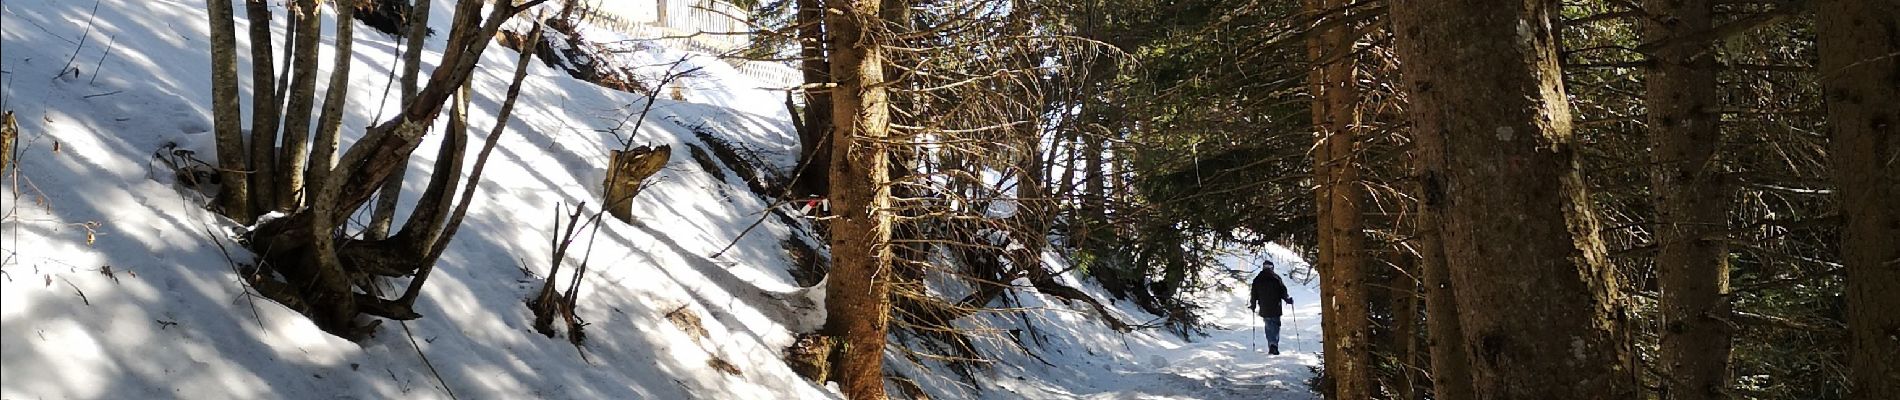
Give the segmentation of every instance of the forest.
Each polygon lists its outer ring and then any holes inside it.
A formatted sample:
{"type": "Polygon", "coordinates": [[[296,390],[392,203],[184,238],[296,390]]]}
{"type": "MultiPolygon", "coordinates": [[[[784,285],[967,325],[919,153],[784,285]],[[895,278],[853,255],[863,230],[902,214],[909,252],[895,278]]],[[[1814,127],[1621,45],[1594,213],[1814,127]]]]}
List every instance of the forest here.
{"type": "MultiPolygon", "coordinates": [[[[252,303],[216,309],[260,341],[273,340],[256,308],[285,309],[354,354],[414,352],[449,398],[481,378],[445,379],[423,352],[439,337],[478,337],[469,324],[417,336],[409,324],[488,313],[591,364],[650,332],[616,324],[623,317],[680,327],[689,347],[752,331],[769,362],[719,348],[696,366],[756,380],[759,367],[799,377],[801,391],[714,394],[683,382],[688,397],[1025,398],[996,388],[999,371],[1058,366],[1070,323],[1039,313],[1051,307],[1115,336],[1216,344],[1264,321],[1275,357],[1282,337],[1280,302],[1311,309],[1318,347],[1288,351],[1313,362],[1268,378],[1297,381],[1271,398],[1378,399],[1900,399],[1900,150],[1900,0],[702,0],[681,7],[705,18],[733,18],[732,30],[660,33],[679,43],[742,35],[744,46],[693,50],[711,66],[659,55],[639,64],[620,61],[647,47],[596,37],[618,18],[599,0],[155,0],[154,10],[189,9],[191,29],[94,37],[92,0],[6,0],[0,58],[9,81],[0,133],[0,169],[7,174],[6,239],[9,326],[52,315],[16,303],[99,302],[100,273],[36,276],[62,256],[27,257],[35,243],[60,243],[81,228],[88,248],[115,214],[70,215],[54,182],[110,178],[59,159],[62,144],[81,147],[45,108],[115,101],[93,77],[139,46],[90,43],[174,34],[193,51],[183,80],[206,139],[159,150],[173,193],[217,220],[188,226],[215,277],[252,303]],[[679,110],[721,93],[710,70],[762,64],[795,72],[785,87],[731,92],[767,121],[747,129],[679,110]],[[608,278],[653,243],[691,249],[644,276],[706,275],[709,282],[638,310],[603,285],[639,285],[642,278],[608,278]],[[690,191],[738,210],[702,235],[654,223],[713,206],[690,191]],[[1265,317],[1208,298],[1258,293],[1256,273],[1284,280],[1265,317]],[[482,261],[518,280],[504,290],[472,285],[482,261]],[[785,281],[784,291],[730,289],[762,280],[738,263],[785,281]],[[496,210],[542,190],[560,194],[529,209],[496,210]],[[79,43],[34,21],[71,21],[79,43]],[[1300,262],[1267,262],[1269,249],[1288,249],[1300,262]],[[783,142],[747,136],[782,124],[783,142]],[[607,109],[587,118],[554,115],[586,107],[607,109]],[[504,302],[458,292],[502,290],[504,302]]],[[[97,397],[23,383],[37,378],[8,372],[5,396],[97,397]]],[[[33,330],[6,330],[8,371],[28,363],[33,330]]],[[[607,392],[549,392],[478,391],[461,397],[615,398],[607,392]]],[[[132,19],[139,5],[110,4],[104,21],[132,19]]],[[[1133,389],[1048,398],[1145,398],[1133,389]]],[[[211,397],[328,397],[325,393],[224,394],[211,397]]],[[[1268,398],[1236,383],[1231,398],[1268,398]]],[[[671,398],[642,388],[630,398],[671,398]]]]}

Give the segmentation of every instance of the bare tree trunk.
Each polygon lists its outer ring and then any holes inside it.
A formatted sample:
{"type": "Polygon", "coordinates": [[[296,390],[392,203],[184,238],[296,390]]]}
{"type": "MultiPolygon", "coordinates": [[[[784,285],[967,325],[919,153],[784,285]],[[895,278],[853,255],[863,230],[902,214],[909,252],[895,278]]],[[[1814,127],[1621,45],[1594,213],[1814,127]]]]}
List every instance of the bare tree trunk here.
{"type": "MultiPolygon", "coordinates": [[[[1727,399],[1725,391],[1729,378],[1730,332],[1718,317],[1727,315],[1728,258],[1725,234],[1731,199],[1717,151],[1721,140],[1718,116],[1709,111],[1718,106],[1713,55],[1707,41],[1665,47],[1653,56],[1646,76],[1649,131],[1653,163],[1652,180],[1657,212],[1657,267],[1662,325],[1658,357],[1663,377],[1659,392],[1663,399],[1727,399]]],[[[1660,41],[1682,38],[1711,28],[1711,6],[1708,0],[1648,0],[1643,7],[1658,18],[1645,19],[1647,40],[1660,41]]]]}
{"type": "MultiPolygon", "coordinates": [[[[1107,198],[1104,159],[1109,151],[1105,143],[1110,133],[1106,101],[1097,101],[1110,94],[1107,90],[1099,89],[1113,81],[1117,72],[1117,60],[1104,56],[1097,56],[1086,71],[1078,99],[1080,104],[1077,131],[1082,143],[1084,177],[1081,211],[1086,243],[1096,240],[1105,240],[1112,237],[1104,234],[1113,232],[1107,229],[1107,198]]],[[[1090,1],[1087,6],[1090,11],[1086,36],[1102,36],[1094,32],[1101,16],[1095,10],[1102,5],[1096,1],[1090,1]]],[[[1113,271],[1107,268],[1100,268],[1103,272],[1113,271]]]]}
{"type": "Polygon", "coordinates": [[[246,6],[251,47],[253,104],[250,143],[250,159],[251,173],[249,177],[250,199],[254,213],[262,214],[274,210],[277,200],[275,174],[277,131],[281,121],[276,90],[278,85],[274,73],[275,66],[271,20],[268,0],[246,0],[246,6]]]}
{"type": "MultiPolygon", "coordinates": [[[[445,250],[449,241],[457,232],[471,203],[490,155],[504,133],[518,99],[521,87],[534,53],[530,51],[524,51],[518,55],[516,68],[496,118],[496,124],[491,130],[476,158],[468,179],[469,184],[462,190],[460,198],[438,237],[443,238],[434,241],[409,287],[397,302],[405,307],[412,307],[423,285],[431,274],[435,262],[445,250]]],[[[544,21],[537,21],[528,36],[530,43],[540,43],[545,28],[544,21]]]]}
{"type": "Polygon", "coordinates": [[[335,165],[339,143],[339,135],[348,91],[352,59],[353,35],[355,0],[333,0],[338,13],[337,30],[335,40],[335,59],[324,100],[305,178],[306,184],[321,187],[335,165]]]}
{"type": "Polygon", "coordinates": [[[1900,3],[1890,0],[1828,0],[1818,2],[1817,20],[1821,78],[1827,104],[1831,138],[1829,155],[1846,224],[1842,246],[1846,275],[1847,320],[1851,338],[1848,348],[1852,399],[1900,399],[1900,351],[1900,284],[1900,210],[1894,206],[1894,198],[1900,195],[1900,106],[1900,38],[1900,3]]]}
{"type": "MultiPolygon", "coordinates": [[[[1360,118],[1355,80],[1357,65],[1351,53],[1355,38],[1350,27],[1336,27],[1315,33],[1307,43],[1309,61],[1313,63],[1308,82],[1313,96],[1311,111],[1318,142],[1314,159],[1316,207],[1319,242],[1319,270],[1322,274],[1323,320],[1325,335],[1324,369],[1332,384],[1331,399],[1368,399],[1373,393],[1372,367],[1368,341],[1371,337],[1368,295],[1365,285],[1366,270],[1359,170],[1356,154],[1360,118]]],[[[1340,0],[1305,0],[1306,12],[1312,15],[1340,13],[1347,2],[1340,0]]]]}
{"type": "Polygon", "coordinates": [[[451,101],[448,123],[427,185],[409,216],[395,236],[396,242],[409,244],[412,250],[432,248],[439,237],[441,226],[453,204],[454,195],[459,184],[469,131],[467,116],[470,92],[472,92],[466,82],[451,101]]]}
{"type": "Polygon", "coordinates": [[[480,56],[504,21],[530,4],[539,4],[540,0],[513,6],[493,7],[486,21],[479,16],[483,0],[460,0],[444,58],[415,99],[407,105],[401,114],[370,128],[364,138],[352,146],[338,163],[340,168],[349,168],[351,180],[361,184],[346,185],[338,199],[352,209],[364,203],[389,177],[398,165],[404,164],[428,126],[438,117],[448,99],[471,76],[480,56]]]}
{"type": "MultiPolygon", "coordinates": [[[[400,79],[402,103],[407,105],[417,94],[422,58],[422,52],[425,47],[432,0],[413,0],[408,28],[404,40],[403,71],[400,79]]],[[[371,220],[363,236],[374,239],[387,237],[392,225],[396,207],[401,193],[402,184],[407,172],[407,162],[399,165],[382,187],[378,194],[372,210],[371,220]]]]}
{"type": "MultiPolygon", "coordinates": [[[[287,27],[281,66],[275,77],[275,85],[273,92],[274,106],[273,115],[281,123],[287,106],[288,92],[292,76],[294,63],[292,59],[296,51],[296,46],[300,21],[298,8],[286,1],[286,15],[287,27]]],[[[270,209],[275,209],[277,201],[276,187],[271,189],[273,197],[265,200],[271,203],[270,209]]],[[[277,182],[278,176],[273,165],[273,176],[270,178],[275,186],[282,186],[282,182],[277,182]]],[[[273,148],[273,163],[277,162],[278,153],[281,149],[273,148]]],[[[281,125],[273,128],[273,134],[281,134],[281,125]]],[[[281,138],[274,137],[273,142],[277,141],[281,138]]],[[[274,147],[279,143],[273,143],[274,147]]]]}
{"type": "Polygon", "coordinates": [[[307,165],[311,117],[317,79],[321,7],[316,0],[291,0],[293,9],[297,12],[294,43],[295,51],[291,56],[294,71],[289,91],[282,133],[283,145],[278,157],[278,199],[277,208],[281,210],[294,210],[300,206],[300,201],[305,195],[304,171],[307,165]]]}
{"type": "Polygon", "coordinates": [[[832,105],[830,92],[834,89],[821,86],[831,83],[829,62],[826,58],[826,52],[824,0],[797,0],[797,19],[801,61],[800,66],[805,82],[805,106],[802,119],[804,126],[799,127],[801,151],[801,174],[794,184],[799,196],[815,196],[824,197],[827,193],[832,153],[831,145],[827,139],[832,135],[831,123],[832,105]]]}
{"type": "Polygon", "coordinates": [[[421,284],[416,280],[401,300],[391,301],[370,293],[355,293],[354,283],[370,276],[398,276],[423,273],[441,244],[441,227],[430,229],[433,240],[402,240],[357,241],[341,246],[339,216],[364,204],[398,165],[410,158],[426,127],[438,116],[450,95],[468,82],[483,52],[504,21],[541,0],[518,4],[497,0],[485,20],[479,16],[484,0],[459,0],[443,64],[430,77],[427,85],[398,115],[369,128],[365,136],[346,151],[322,186],[313,189],[311,206],[260,226],[250,233],[251,249],[283,271],[292,292],[274,290],[267,294],[308,314],[324,330],[348,338],[359,338],[375,327],[354,322],[359,313],[397,319],[420,318],[409,306],[421,284]]]}
{"type": "Polygon", "coordinates": [[[1018,169],[1016,201],[1021,207],[1014,219],[1018,226],[1017,238],[1024,248],[1016,251],[1020,256],[1011,262],[1019,268],[1043,269],[1040,256],[1046,247],[1053,206],[1045,179],[1041,171],[1046,171],[1040,136],[1041,129],[1014,129],[1020,143],[1016,146],[1024,152],[1018,155],[1017,164],[1018,169]]]}
{"type": "Polygon", "coordinates": [[[1396,392],[1398,399],[1415,400],[1420,398],[1417,371],[1421,366],[1418,362],[1418,337],[1417,330],[1419,299],[1418,292],[1418,281],[1413,274],[1417,270],[1410,254],[1400,251],[1394,250],[1389,252],[1394,269],[1393,278],[1389,289],[1391,294],[1390,303],[1392,318],[1393,355],[1397,361],[1399,376],[1392,391],[1396,392]]]}
{"type": "MultiPolygon", "coordinates": [[[[1322,367],[1324,380],[1320,381],[1318,390],[1325,399],[1332,400],[1342,399],[1337,394],[1337,372],[1343,370],[1344,354],[1340,346],[1340,318],[1335,306],[1338,289],[1334,280],[1338,246],[1332,219],[1324,217],[1333,213],[1329,187],[1332,183],[1334,164],[1326,161],[1331,155],[1330,147],[1323,144],[1315,149],[1313,172],[1315,183],[1316,245],[1315,270],[1322,274],[1319,291],[1322,321],[1322,367]]],[[[1320,115],[1327,106],[1316,94],[1311,106],[1313,114],[1320,115]]],[[[1324,132],[1317,132],[1322,143],[1329,134],[1324,132]]],[[[1309,75],[1320,74],[1317,69],[1309,75]]]]}
{"type": "Polygon", "coordinates": [[[1418,230],[1416,234],[1420,266],[1423,272],[1428,343],[1433,381],[1433,398],[1440,400],[1466,400],[1475,399],[1470,363],[1466,349],[1463,345],[1463,332],[1459,318],[1455,291],[1446,262],[1441,234],[1442,228],[1435,210],[1443,207],[1442,196],[1432,197],[1440,183],[1435,179],[1421,179],[1420,186],[1421,199],[1420,210],[1416,214],[1418,230]]]}
{"type": "MultiPolygon", "coordinates": [[[[1083,131],[1082,135],[1083,167],[1084,171],[1083,184],[1083,215],[1090,225],[1095,225],[1105,223],[1106,217],[1106,195],[1103,159],[1106,152],[1102,137],[1092,132],[1083,131]]],[[[1093,231],[1097,227],[1091,226],[1089,230],[1093,231]]]]}
{"type": "Polygon", "coordinates": [[[239,81],[236,60],[235,17],[230,0],[207,0],[211,29],[214,128],[221,188],[216,201],[225,215],[246,224],[256,216],[252,212],[248,188],[249,164],[242,129],[242,123],[238,92],[239,81]]]}
{"type": "Polygon", "coordinates": [[[881,25],[879,0],[850,0],[833,4],[825,19],[832,43],[830,55],[831,76],[838,86],[831,91],[833,130],[832,152],[835,156],[830,167],[830,199],[836,218],[831,223],[831,245],[834,263],[828,279],[827,329],[844,341],[843,357],[835,371],[845,396],[859,400],[880,400],[885,398],[882,363],[889,317],[889,269],[893,254],[888,242],[892,234],[889,149],[886,144],[890,116],[881,45],[874,35],[881,25]]]}
{"type": "Polygon", "coordinates": [[[1390,10],[1413,116],[1428,184],[1428,208],[1442,217],[1443,237],[1478,399],[1528,399],[1635,398],[1639,395],[1627,327],[1629,314],[1597,232],[1599,227],[1578,168],[1553,29],[1557,3],[1544,1],[1450,0],[1391,3],[1390,10]]]}

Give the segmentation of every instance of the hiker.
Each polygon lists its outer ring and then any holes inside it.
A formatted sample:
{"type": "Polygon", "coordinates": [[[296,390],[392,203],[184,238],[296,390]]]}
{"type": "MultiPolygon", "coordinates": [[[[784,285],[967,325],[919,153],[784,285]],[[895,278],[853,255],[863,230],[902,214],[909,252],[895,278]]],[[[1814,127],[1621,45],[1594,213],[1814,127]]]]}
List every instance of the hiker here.
{"type": "Polygon", "coordinates": [[[1269,347],[1269,354],[1274,355],[1280,354],[1278,349],[1282,310],[1277,304],[1273,304],[1276,300],[1283,301],[1290,306],[1293,302],[1283,281],[1273,270],[1273,264],[1269,261],[1263,269],[1252,282],[1251,296],[1249,306],[1250,310],[1255,310],[1260,317],[1265,321],[1265,335],[1268,339],[1269,347]]]}

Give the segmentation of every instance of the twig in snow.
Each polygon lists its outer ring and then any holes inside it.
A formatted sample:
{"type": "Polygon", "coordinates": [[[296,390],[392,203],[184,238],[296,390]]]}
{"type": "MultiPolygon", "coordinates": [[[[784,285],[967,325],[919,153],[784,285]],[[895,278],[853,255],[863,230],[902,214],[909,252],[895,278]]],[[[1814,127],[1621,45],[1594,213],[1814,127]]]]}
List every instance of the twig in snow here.
{"type": "Polygon", "coordinates": [[[760,218],[756,220],[720,250],[708,256],[709,259],[718,258],[737,244],[737,242],[771,216],[774,209],[788,202],[787,200],[781,199],[775,201],[762,210],[760,218]]]}
{"type": "Polygon", "coordinates": [[[386,371],[392,379],[392,382],[395,382],[399,384],[399,388],[403,394],[407,394],[411,389],[409,385],[402,383],[400,379],[394,373],[392,369],[385,367],[386,371]]]}
{"type": "MultiPolygon", "coordinates": [[[[253,295],[254,289],[231,255],[229,250],[213,231],[211,227],[201,219],[195,217],[199,214],[191,213],[200,226],[207,239],[212,241],[216,246],[227,263],[227,265],[238,279],[241,291],[240,296],[246,299],[257,326],[261,331],[264,327],[261,321],[261,314],[257,309],[253,295]]],[[[185,196],[180,196],[181,204],[181,209],[190,209],[185,196]]]]}
{"type": "MultiPolygon", "coordinates": [[[[381,101],[387,101],[391,90],[398,74],[398,69],[402,68],[403,54],[406,47],[411,45],[405,40],[398,40],[392,51],[392,55],[395,60],[391,62],[388,74],[386,76],[385,84],[380,97],[381,101]]],[[[372,121],[382,121],[386,107],[379,107],[372,121]]]]}
{"type": "Polygon", "coordinates": [[[72,64],[88,39],[94,26],[93,22],[100,4],[99,0],[95,0],[86,23],[86,29],[72,54],[69,59],[58,71],[58,73],[50,80],[56,80],[65,75],[67,71],[73,69],[72,64]]]}
{"type": "Polygon", "coordinates": [[[405,332],[405,334],[420,358],[425,364],[444,390],[452,400],[460,400],[442,377],[437,369],[422,350],[416,341],[412,331],[405,321],[399,321],[405,332]]]}
{"type": "Polygon", "coordinates": [[[97,97],[109,96],[125,92],[122,90],[116,90],[114,91],[96,94],[82,96],[82,98],[89,99],[97,97]]]}
{"type": "MultiPolygon", "coordinates": [[[[709,256],[709,258],[717,258],[730,249],[747,234],[771,216],[773,209],[790,201],[791,193],[791,187],[787,186],[780,194],[778,199],[762,211],[760,218],[745,229],[722,249],[709,256]]],[[[809,167],[811,163],[801,163],[787,182],[798,182],[809,167]]],[[[832,135],[826,135],[813,146],[823,147],[828,146],[832,135]]]]}
{"type": "Polygon", "coordinates": [[[70,286],[82,300],[85,305],[90,306],[89,300],[85,294],[74,284],[65,278],[63,277],[58,278],[70,286]]]}
{"type": "Polygon", "coordinates": [[[101,56],[96,62],[94,72],[94,76],[90,78],[88,84],[93,86],[96,82],[96,80],[102,70],[103,63],[113,50],[116,43],[116,34],[109,37],[109,42],[101,56]]]}

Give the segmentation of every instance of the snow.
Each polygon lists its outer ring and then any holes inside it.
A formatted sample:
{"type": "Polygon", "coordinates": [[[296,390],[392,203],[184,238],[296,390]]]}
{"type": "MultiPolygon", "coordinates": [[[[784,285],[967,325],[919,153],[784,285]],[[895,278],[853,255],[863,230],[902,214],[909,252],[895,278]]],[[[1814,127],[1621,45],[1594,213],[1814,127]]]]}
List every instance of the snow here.
{"type": "MultiPolygon", "coordinates": [[[[836,398],[836,391],[801,379],[780,361],[779,351],[822,321],[823,292],[794,285],[780,241],[804,234],[774,217],[740,238],[772,203],[750,192],[735,172],[707,172],[688,155],[698,128],[758,153],[768,169],[790,169],[798,149],[781,92],[766,90],[715,58],[647,46],[622,56],[648,74],[699,67],[682,85],[683,102],[661,98],[639,132],[609,132],[646,99],[581,82],[534,62],[518,107],[478,189],[476,202],[416,305],[423,319],[383,325],[376,336],[355,344],[326,334],[293,310],[248,294],[232,264],[249,262],[250,254],[227,238],[242,228],[203,209],[204,195],[176,180],[154,155],[172,145],[213,163],[205,2],[197,0],[109,1],[69,0],[7,0],[0,16],[5,107],[17,113],[22,130],[18,174],[5,177],[0,209],[0,398],[836,398]],[[554,209],[597,199],[607,153],[624,139],[640,144],[671,144],[675,159],[635,201],[636,224],[609,222],[594,242],[583,237],[574,247],[594,252],[579,298],[589,337],[582,348],[532,332],[523,299],[537,289],[548,268],[554,209]],[[664,316],[681,308],[698,316],[708,336],[697,339],[664,316]],[[708,367],[716,359],[740,367],[736,376],[708,367]],[[59,74],[69,58],[79,74],[59,74]],[[709,257],[738,238],[731,250],[709,257]]],[[[1310,289],[1294,285],[1297,307],[1287,325],[1286,356],[1252,351],[1243,288],[1206,294],[1210,322],[1226,328],[1189,342],[1154,330],[1119,334],[1088,318],[1088,307],[1021,295],[1044,339],[1033,349],[1053,366],[1021,355],[1005,356],[979,388],[959,387],[948,372],[917,373],[918,365],[892,358],[892,368],[918,378],[940,398],[1310,398],[1303,385],[1318,349],[1317,303],[1310,289]]],[[[359,28],[343,140],[346,147],[375,119],[397,112],[389,80],[398,48],[390,36],[359,28]]],[[[493,45],[476,72],[471,135],[486,135],[514,64],[515,53],[493,45]]],[[[412,160],[402,199],[404,214],[426,182],[440,135],[430,134],[412,160]]],[[[429,40],[424,60],[438,61],[444,37],[429,40]]],[[[272,1],[275,29],[284,32],[283,5],[272,1]]],[[[436,7],[436,31],[446,33],[447,7],[436,7]]],[[[1131,322],[1153,318],[1119,303],[1131,322]]],[[[995,317],[996,326],[1021,327],[1022,319],[995,317]]],[[[1091,285],[1064,277],[1099,298],[1107,296],[1091,285]]],[[[248,55],[247,35],[239,33],[240,55],[248,55]]],[[[1298,258],[1281,250],[1282,266],[1298,258]]]]}
{"type": "MultiPolygon", "coordinates": [[[[1197,301],[1208,309],[1203,318],[1214,327],[1189,341],[1161,330],[1144,330],[1122,335],[1100,324],[1087,322],[1086,311],[1077,312],[1066,308],[1041,313],[1042,329],[1052,329],[1047,342],[1037,350],[1049,363],[1029,359],[1007,360],[995,379],[987,382],[979,397],[1006,399],[1314,399],[1319,398],[1307,388],[1321,348],[1317,287],[1297,279],[1286,279],[1295,306],[1286,306],[1281,335],[1281,355],[1268,355],[1266,340],[1259,337],[1260,318],[1247,308],[1247,286],[1263,261],[1271,261],[1283,278],[1289,270],[1310,268],[1295,253],[1278,246],[1269,246],[1262,254],[1246,257],[1224,257],[1222,269],[1246,271],[1223,282],[1230,289],[1200,292],[1197,301]]],[[[1119,304],[1125,321],[1140,322],[1155,318],[1129,305],[1119,304]]],[[[1078,285],[1099,298],[1108,298],[1098,288],[1069,278],[1065,283],[1078,285]]]]}

